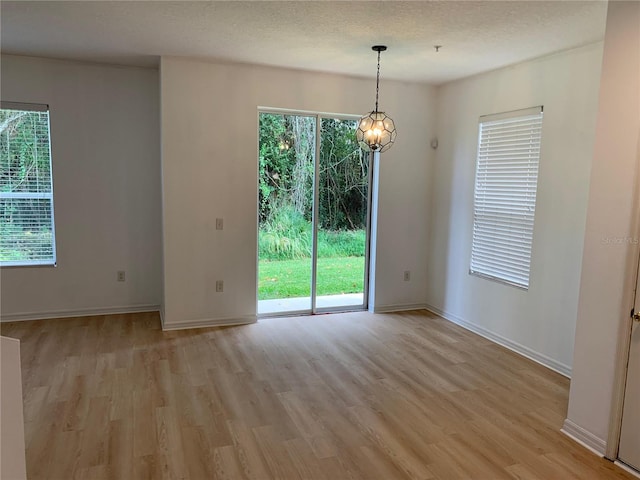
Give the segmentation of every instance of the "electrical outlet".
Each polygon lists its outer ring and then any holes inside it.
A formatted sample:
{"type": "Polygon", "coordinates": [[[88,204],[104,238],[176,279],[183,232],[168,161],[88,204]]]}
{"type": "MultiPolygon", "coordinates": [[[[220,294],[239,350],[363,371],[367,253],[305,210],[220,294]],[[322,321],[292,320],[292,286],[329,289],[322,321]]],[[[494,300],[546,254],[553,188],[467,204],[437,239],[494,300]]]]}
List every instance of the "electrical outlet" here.
{"type": "Polygon", "coordinates": [[[223,218],[216,218],[216,230],[223,230],[223,218]]]}
{"type": "Polygon", "coordinates": [[[410,271],[406,270],[408,271],[404,271],[404,281],[410,281],[410,271]]]}
{"type": "Polygon", "coordinates": [[[118,271],[117,274],[117,281],[120,282],[125,282],[125,271],[118,271]]]}
{"type": "Polygon", "coordinates": [[[218,280],[217,282],[216,280],[216,292],[218,293],[223,292],[224,287],[224,283],[222,280],[218,280]]]}

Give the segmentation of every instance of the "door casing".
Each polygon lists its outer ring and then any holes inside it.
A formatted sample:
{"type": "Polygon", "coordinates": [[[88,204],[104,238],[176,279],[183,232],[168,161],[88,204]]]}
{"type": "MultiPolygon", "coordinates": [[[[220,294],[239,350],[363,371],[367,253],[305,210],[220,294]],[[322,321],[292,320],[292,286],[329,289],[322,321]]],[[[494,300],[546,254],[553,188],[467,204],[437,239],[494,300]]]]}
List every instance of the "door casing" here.
{"type": "MultiPolygon", "coordinates": [[[[633,330],[633,319],[631,314],[623,322],[619,333],[618,348],[616,362],[612,404],[610,416],[609,429],[605,452],[605,458],[615,462],[620,461],[618,457],[620,444],[626,387],[626,383],[628,374],[628,366],[630,355],[631,341],[633,330]]],[[[629,313],[636,312],[640,309],[640,256],[637,248],[634,253],[634,258],[636,263],[635,276],[633,279],[633,294],[632,296],[633,302],[629,307],[629,313]]]]}
{"type": "MultiPolygon", "coordinates": [[[[312,260],[311,283],[311,308],[309,309],[269,314],[259,314],[258,318],[289,316],[338,312],[367,310],[369,306],[369,283],[371,244],[371,232],[373,193],[372,185],[373,181],[374,161],[378,161],[378,156],[370,154],[369,159],[368,175],[366,232],[363,295],[363,304],[353,307],[327,307],[317,308],[316,303],[317,271],[317,248],[319,197],[319,173],[320,163],[318,158],[320,153],[322,119],[359,120],[360,115],[325,113],[310,111],[283,109],[268,107],[258,107],[257,116],[257,125],[259,131],[260,114],[267,114],[315,117],[316,121],[315,140],[315,153],[313,187],[312,230],[312,260]]],[[[256,266],[259,261],[259,255],[258,248],[256,248],[256,266]]],[[[256,286],[258,283],[259,272],[256,268],[256,286]]],[[[259,219],[256,219],[256,229],[259,230],[259,219]]],[[[258,301],[258,293],[256,289],[256,306],[258,301]]],[[[258,144],[255,151],[259,151],[258,144]]]]}

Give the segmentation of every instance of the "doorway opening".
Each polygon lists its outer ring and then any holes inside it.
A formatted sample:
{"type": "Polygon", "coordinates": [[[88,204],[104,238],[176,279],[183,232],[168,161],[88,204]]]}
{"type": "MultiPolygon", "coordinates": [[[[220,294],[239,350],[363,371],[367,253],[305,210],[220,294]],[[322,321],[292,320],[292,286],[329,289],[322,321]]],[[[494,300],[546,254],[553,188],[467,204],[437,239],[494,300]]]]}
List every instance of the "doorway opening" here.
{"type": "Polygon", "coordinates": [[[369,155],[360,149],[355,139],[358,117],[260,110],[259,114],[258,245],[258,312],[260,316],[330,312],[363,309],[367,308],[371,172],[369,155]]]}

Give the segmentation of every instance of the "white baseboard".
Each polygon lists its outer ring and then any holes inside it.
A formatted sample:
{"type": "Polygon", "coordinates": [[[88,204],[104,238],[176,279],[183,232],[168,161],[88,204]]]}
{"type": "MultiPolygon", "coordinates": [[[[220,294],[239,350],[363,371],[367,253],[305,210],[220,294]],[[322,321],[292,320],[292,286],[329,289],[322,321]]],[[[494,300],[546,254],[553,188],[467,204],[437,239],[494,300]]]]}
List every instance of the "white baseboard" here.
{"type": "Polygon", "coordinates": [[[555,360],[530,348],[488,330],[480,326],[467,321],[453,314],[443,311],[436,307],[427,304],[424,308],[454,323],[517,353],[536,362],[569,378],[571,377],[571,367],[555,360]]]}
{"type": "Polygon", "coordinates": [[[627,472],[636,477],[640,479],[640,471],[636,470],[623,462],[615,459],[614,464],[616,465],[627,472]]]}
{"type": "Polygon", "coordinates": [[[419,310],[428,309],[428,306],[425,304],[419,303],[421,304],[404,304],[386,305],[382,305],[374,307],[373,310],[374,313],[388,313],[404,311],[415,310],[419,310]]]}
{"type": "Polygon", "coordinates": [[[63,310],[44,312],[35,312],[12,314],[0,314],[0,321],[1,323],[10,322],[38,320],[61,318],[90,316],[120,314],[148,312],[159,311],[160,305],[131,305],[133,306],[103,307],[85,309],[63,310]]]}
{"type": "Polygon", "coordinates": [[[162,327],[163,331],[169,331],[198,328],[215,327],[227,326],[244,325],[256,323],[258,317],[254,316],[246,316],[223,318],[203,319],[179,321],[168,324],[164,321],[164,315],[162,318],[162,327]]]}
{"type": "Polygon", "coordinates": [[[565,419],[561,432],[591,451],[595,454],[601,457],[604,457],[606,448],[606,442],[602,439],[568,419],[565,419]]]}

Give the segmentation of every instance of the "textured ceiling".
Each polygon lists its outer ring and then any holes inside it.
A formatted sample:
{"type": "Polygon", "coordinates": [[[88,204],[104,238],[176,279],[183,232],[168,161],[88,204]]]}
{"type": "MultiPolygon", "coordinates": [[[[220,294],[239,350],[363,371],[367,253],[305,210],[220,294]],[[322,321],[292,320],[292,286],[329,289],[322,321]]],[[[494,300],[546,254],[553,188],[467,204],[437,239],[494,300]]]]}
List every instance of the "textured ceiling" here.
{"type": "Polygon", "coordinates": [[[603,39],[606,14],[606,1],[525,1],[337,2],[327,1],[311,2],[233,1],[229,2],[155,1],[43,1],[1,1],[1,48],[3,53],[44,56],[143,66],[157,65],[160,55],[178,55],[367,76],[375,76],[375,53],[370,50],[372,44],[388,44],[389,50],[382,54],[382,77],[438,84],[558,51],[594,42],[603,39]],[[444,45],[438,54],[433,45],[444,45]]]}

